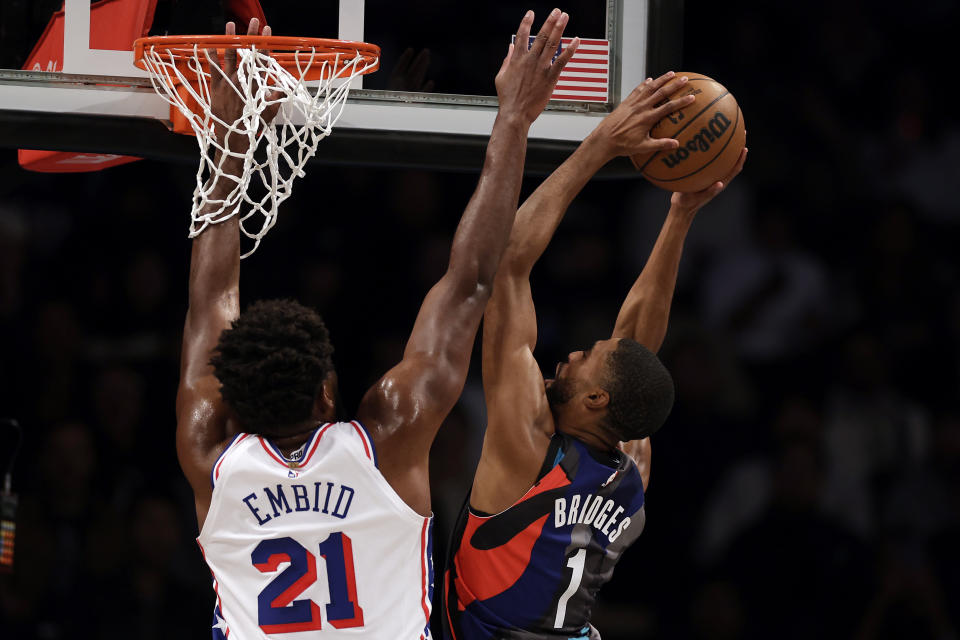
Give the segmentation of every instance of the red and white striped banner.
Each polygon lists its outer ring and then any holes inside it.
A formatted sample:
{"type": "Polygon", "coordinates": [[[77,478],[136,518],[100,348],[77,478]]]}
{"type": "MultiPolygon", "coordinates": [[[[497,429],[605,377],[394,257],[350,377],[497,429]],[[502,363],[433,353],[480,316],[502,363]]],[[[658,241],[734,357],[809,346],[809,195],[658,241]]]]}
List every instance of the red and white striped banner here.
{"type": "MultiPolygon", "coordinates": [[[[606,102],[608,97],[609,51],[609,40],[581,39],[579,47],[564,69],[561,73],[552,98],[556,100],[568,100],[606,102]]],[[[573,38],[562,38],[561,48],[567,47],[573,38]]]]}

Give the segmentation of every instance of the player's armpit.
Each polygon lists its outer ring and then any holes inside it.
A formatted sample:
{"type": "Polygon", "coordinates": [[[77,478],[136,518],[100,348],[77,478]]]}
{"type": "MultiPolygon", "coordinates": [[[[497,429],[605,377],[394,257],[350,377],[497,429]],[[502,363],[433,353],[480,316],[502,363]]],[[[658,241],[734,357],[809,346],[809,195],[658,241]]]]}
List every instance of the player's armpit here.
{"type": "Polygon", "coordinates": [[[499,272],[494,285],[494,294],[485,311],[482,346],[482,367],[487,423],[480,463],[476,473],[471,504],[482,511],[497,512],[510,505],[526,491],[535,480],[553,433],[553,422],[546,396],[543,376],[532,352],[537,338],[536,316],[528,279],[525,273],[517,274],[508,270],[499,272]]]}
{"type": "Polygon", "coordinates": [[[465,375],[460,373],[442,356],[418,352],[406,355],[403,360],[389,371],[368,390],[362,399],[357,414],[358,419],[367,429],[377,450],[378,466],[384,477],[403,501],[418,513],[425,516],[431,513],[428,464],[430,447],[437,431],[462,391],[465,375]]]}
{"type": "Polygon", "coordinates": [[[523,347],[511,354],[502,354],[509,366],[505,366],[495,385],[484,378],[484,391],[486,402],[487,423],[480,460],[475,475],[470,502],[474,508],[491,513],[497,513],[510,506],[533,485],[541,468],[554,431],[554,425],[544,388],[544,381],[538,365],[529,349],[523,347]]]}
{"type": "Polygon", "coordinates": [[[695,214],[672,206],[667,215],[654,247],[641,273],[631,288],[618,314],[612,338],[630,338],[642,344],[655,354],[659,350],[667,332],[670,310],[684,243],[695,214]]]}
{"type": "MultiPolygon", "coordinates": [[[[483,379],[485,388],[492,388],[499,385],[500,376],[509,375],[515,364],[514,360],[518,358],[525,360],[535,347],[537,339],[536,314],[529,280],[526,273],[515,274],[502,269],[495,279],[492,297],[486,307],[483,317],[482,352],[483,379]]],[[[538,369],[537,376],[543,381],[538,369]]]]}
{"type": "Polygon", "coordinates": [[[201,527],[212,490],[210,480],[212,466],[224,448],[230,428],[228,414],[219,394],[219,383],[213,375],[194,380],[189,384],[181,384],[177,396],[177,418],[176,445],[178,461],[195,495],[198,513],[198,520],[201,527]]]}
{"type": "Polygon", "coordinates": [[[200,503],[210,490],[210,468],[228,437],[228,420],[226,407],[221,398],[218,381],[214,374],[210,359],[222,333],[239,314],[238,288],[231,278],[226,279],[226,285],[206,300],[200,299],[197,290],[212,284],[215,278],[204,277],[203,261],[197,260],[198,246],[204,235],[221,230],[206,230],[195,242],[191,279],[191,304],[185,321],[181,357],[181,370],[176,401],[177,431],[176,435],[178,460],[200,503]]]}
{"type": "Polygon", "coordinates": [[[554,431],[552,416],[546,396],[543,377],[538,364],[529,349],[522,347],[510,353],[502,354],[503,366],[495,383],[484,376],[484,393],[486,401],[487,424],[484,442],[484,456],[495,456],[519,465],[526,465],[533,455],[535,466],[539,469],[540,459],[554,431]]]}
{"type": "Polygon", "coordinates": [[[545,418],[549,418],[549,407],[546,401],[543,376],[533,354],[537,338],[536,316],[529,280],[526,276],[503,271],[499,273],[495,281],[493,295],[485,310],[482,340],[482,372],[488,423],[485,441],[494,440],[498,446],[491,452],[504,449],[505,455],[524,456],[527,452],[526,444],[534,433],[552,432],[552,420],[544,426],[545,418]]]}
{"type": "Polygon", "coordinates": [[[666,334],[670,308],[685,240],[694,218],[698,211],[720,193],[743,169],[748,151],[744,149],[734,167],[725,179],[700,192],[692,193],[674,193],[671,198],[671,205],[654,247],[644,268],[629,292],[618,315],[613,334],[613,338],[631,338],[642,344],[655,353],[659,350],[666,334]]]}
{"type": "Polygon", "coordinates": [[[239,314],[238,291],[231,290],[204,304],[194,304],[188,311],[184,329],[181,357],[181,370],[176,403],[176,411],[178,419],[178,439],[181,429],[194,429],[190,425],[198,421],[201,416],[207,416],[206,412],[197,412],[196,406],[218,406],[217,416],[209,416],[217,425],[203,426],[202,433],[203,437],[198,443],[205,450],[213,449],[227,434],[214,432],[212,428],[226,422],[219,390],[219,383],[216,379],[210,361],[221,334],[239,314]]]}

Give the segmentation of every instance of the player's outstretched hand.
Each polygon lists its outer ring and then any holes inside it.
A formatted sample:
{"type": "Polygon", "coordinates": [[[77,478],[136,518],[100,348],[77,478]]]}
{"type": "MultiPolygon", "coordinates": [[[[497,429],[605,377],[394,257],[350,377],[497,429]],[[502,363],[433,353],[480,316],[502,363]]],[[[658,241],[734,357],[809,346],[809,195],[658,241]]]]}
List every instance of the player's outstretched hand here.
{"type": "Polygon", "coordinates": [[[567,14],[555,8],[544,23],[533,43],[527,47],[534,18],[534,11],[528,11],[521,23],[514,42],[510,47],[496,78],[496,86],[501,114],[519,117],[527,125],[531,124],[545,108],[552,94],[560,73],[579,45],[579,38],[575,38],[557,58],[553,60],[569,18],[567,14]]]}
{"type": "MultiPolygon", "coordinates": [[[[235,88],[237,81],[237,48],[225,48],[222,60],[218,60],[218,52],[214,48],[207,51],[208,56],[219,65],[223,73],[211,68],[211,110],[214,116],[225,123],[232,124],[242,116],[245,101],[235,88]]],[[[248,142],[243,136],[233,136],[241,139],[230,139],[230,150],[239,153],[245,153],[248,142]]],[[[261,116],[268,122],[272,121],[279,109],[280,103],[269,105],[261,116]]],[[[247,35],[260,35],[259,19],[252,18],[248,26],[247,35]]],[[[219,121],[215,121],[217,140],[223,145],[226,129],[219,121]]],[[[236,35],[236,25],[232,22],[227,22],[225,31],[226,35],[236,35]]],[[[263,26],[262,36],[272,36],[271,26],[263,26]]],[[[270,96],[271,101],[278,96],[270,96]]]]}
{"type": "Polygon", "coordinates": [[[747,155],[747,148],[743,148],[737,162],[729,174],[722,180],[699,192],[674,192],[671,197],[671,208],[690,214],[694,213],[704,206],[726,188],[726,186],[742,171],[747,155]]]}
{"type": "Polygon", "coordinates": [[[686,76],[678,76],[671,71],[655,79],[649,78],[633,90],[614,111],[604,118],[591,135],[597,143],[601,144],[610,158],[622,155],[649,154],[662,150],[669,150],[677,148],[679,143],[671,138],[654,139],[650,134],[651,129],[664,117],[685,107],[695,101],[695,96],[689,94],[671,101],[667,99],[687,83],[686,76]]]}

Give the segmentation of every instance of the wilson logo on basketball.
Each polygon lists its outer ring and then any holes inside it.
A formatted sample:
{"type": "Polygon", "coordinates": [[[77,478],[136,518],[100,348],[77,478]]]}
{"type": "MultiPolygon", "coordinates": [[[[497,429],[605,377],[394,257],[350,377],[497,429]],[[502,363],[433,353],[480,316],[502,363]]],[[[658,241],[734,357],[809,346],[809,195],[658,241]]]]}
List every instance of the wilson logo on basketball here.
{"type": "Polygon", "coordinates": [[[728,130],[732,123],[723,113],[718,111],[702,129],[688,140],[685,144],[659,160],[668,168],[672,168],[687,160],[693,153],[709,151],[713,143],[721,139],[724,133],[728,130]]]}

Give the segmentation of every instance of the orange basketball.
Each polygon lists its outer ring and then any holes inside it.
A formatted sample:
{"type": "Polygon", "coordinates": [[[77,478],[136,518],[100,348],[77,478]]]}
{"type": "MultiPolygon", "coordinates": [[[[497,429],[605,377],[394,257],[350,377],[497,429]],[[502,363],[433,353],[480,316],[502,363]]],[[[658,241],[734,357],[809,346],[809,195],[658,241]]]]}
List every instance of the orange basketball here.
{"type": "Polygon", "coordinates": [[[696,95],[696,100],[690,105],[663,118],[650,130],[653,138],[676,138],[680,146],[675,150],[658,152],[650,156],[638,155],[630,157],[633,163],[651,183],[666,190],[683,192],[700,191],[727,176],[736,163],[745,144],[745,127],[742,113],[734,96],[724,87],[709,77],[699,74],[678,72],[677,76],[687,76],[690,81],[670,98],[675,99],[691,93],[696,95]]]}

